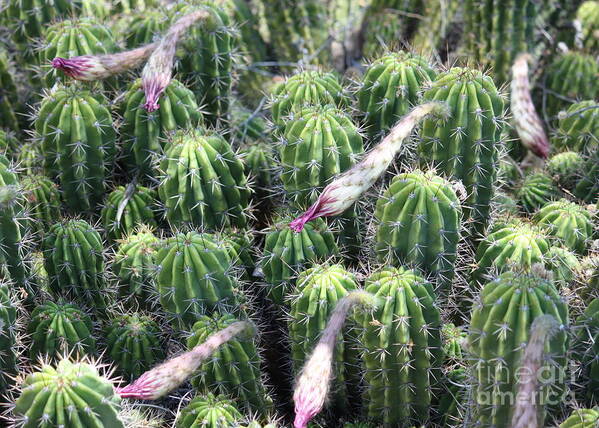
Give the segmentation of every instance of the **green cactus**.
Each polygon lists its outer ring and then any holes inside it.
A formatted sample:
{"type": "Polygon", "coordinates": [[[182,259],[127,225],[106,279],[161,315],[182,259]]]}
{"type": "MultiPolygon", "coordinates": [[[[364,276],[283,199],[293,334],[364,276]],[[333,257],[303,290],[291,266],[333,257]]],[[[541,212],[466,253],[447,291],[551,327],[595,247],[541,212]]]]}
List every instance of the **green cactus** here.
{"type": "Polygon", "coordinates": [[[230,253],[232,261],[238,266],[242,267],[245,271],[242,276],[242,279],[247,280],[252,278],[256,267],[256,263],[253,250],[254,242],[254,238],[252,231],[240,230],[234,228],[226,231],[223,236],[230,248],[230,253]]]}
{"type": "Polygon", "coordinates": [[[279,150],[281,165],[281,179],[286,192],[291,200],[299,207],[303,208],[314,202],[322,190],[334,177],[355,165],[363,151],[363,144],[361,135],[349,116],[335,107],[331,105],[308,107],[297,112],[292,119],[286,122],[279,150]]]}
{"type": "Polygon", "coordinates": [[[176,424],[176,428],[226,428],[238,426],[243,419],[243,417],[232,401],[223,396],[215,396],[210,393],[204,396],[197,396],[185,407],[181,411],[176,424]]]}
{"type": "Polygon", "coordinates": [[[585,159],[585,161],[581,171],[581,177],[574,189],[573,194],[582,201],[589,203],[594,203],[599,201],[599,149],[585,159]]]}
{"type": "Polygon", "coordinates": [[[190,88],[196,95],[205,115],[206,122],[214,127],[227,119],[233,80],[233,68],[236,61],[235,54],[239,43],[238,34],[225,10],[218,2],[208,1],[198,1],[189,3],[179,3],[173,10],[172,20],[176,20],[189,13],[199,10],[205,10],[210,16],[202,24],[191,27],[181,45],[181,57],[178,71],[182,79],[188,83],[190,88]]]}
{"type": "Polygon", "coordinates": [[[231,137],[233,144],[240,143],[252,144],[269,141],[269,126],[265,118],[256,111],[251,111],[242,106],[240,103],[236,103],[231,106],[231,120],[230,127],[232,132],[231,137]]]}
{"type": "Polygon", "coordinates": [[[376,232],[376,251],[380,260],[396,265],[408,265],[416,267],[436,278],[445,289],[450,285],[455,272],[455,263],[457,252],[457,245],[460,237],[461,205],[451,184],[447,181],[431,172],[414,171],[395,176],[389,186],[377,201],[375,215],[377,227],[376,232]]]}
{"type": "Polygon", "coordinates": [[[574,51],[569,51],[556,58],[547,69],[545,79],[545,86],[547,90],[546,99],[546,113],[551,117],[557,116],[559,112],[568,108],[571,104],[584,99],[594,99],[599,93],[599,89],[596,84],[597,77],[599,74],[599,64],[593,56],[574,51]]]}
{"type": "Polygon", "coordinates": [[[216,229],[226,226],[246,227],[247,221],[247,214],[250,192],[244,172],[244,165],[236,155],[227,141],[217,133],[207,133],[201,130],[181,131],[173,135],[160,166],[162,172],[161,181],[158,188],[158,195],[165,208],[165,215],[170,224],[175,227],[186,225],[201,226],[208,229],[216,229]]]}
{"type": "Polygon", "coordinates": [[[271,300],[277,304],[283,304],[295,281],[297,274],[301,271],[320,261],[324,261],[339,252],[335,237],[324,222],[320,219],[307,223],[300,233],[293,232],[288,226],[290,219],[283,219],[269,228],[266,234],[262,260],[260,262],[265,281],[268,285],[267,293],[271,300]]]}
{"type": "Polygon", "coordinates": [[[390,53],[379,58],[368,66],[356,95],[358,102],[358,107],[364,117],[363,124],[369,136],[374,137],[380,136],[394,126],[397,121],[409,112],[411,108],[419,103],[423,93],[437,74],[426,60],[418,55],[403,51],[394,53],[390,53]]]}
{"type": "Polygon", "coordinates": [[[519,204],[524,212],[531,214],[535,212],[540,208],[551,201],[558,199],[560,194],[551,177],[545,173],[541,172],[534,172],[527,175],[517,189],[516,194],[519,204]]]}
{"type": "Polygon", "coordinates": [[[158,3],[156,0],[112,0],[112,13],[120,13],[129,14],[133,12],[139,12],[143,11],[147,13],[152,11],[150,9],[156,7],[158,3]]]}
{"type": "Polygon", "coordinates": [[[590,303],[582,315],[577,318],[574,330],[576,334],[573,358],[582,365],[582,385],[584,386],[589,403],[596,403],[599,398],[599,360],[596,355],[599,355],[599,299],[595,298],[590,303]]]}
{"type": "Polygon", "coordinates": [[[468,397],[468,378],[466,370],[460,367],[452,370],[447,373],[444,384],[444,390],[439,399],[438,413],[441,418],[440,422],[440,426],[447,427],[460,427],[464,426],[464,421],[466,413],[466,408],[468,397]]]}
{"type": "Polygon", "coordinates": [[[50,280],[49,287],[52,295],[68,297],[84,307],[89,307],[93,304],[93,309],[100,312],[104,310],[108,302],[107,291],[105,287],[105,269],[103,255],[103,245],[99,232],[84,220],[73,219],[62,221],[51,226],[43,241],[44,264],[50,280]]]}
{"type": "Polygon", "coordinates": [[[17,327],[17,308],[12,294],[10,285],[4,282],[0,282],[0,383],[0,394],[5,395],[8,386],[13,383],[11,377],[17,374],[17,358],[16,349],[17,327]]]}
{"type": "Polygon", "coordinates": [[[56,57],[68,58],[76,56],[112,53],[116,48],[115,38],[109,28],[98,22],[97,18],[82,18],[80,19],[70,19],[57,22],[44,30],[44,36],[39,54],[39,63],[43,68],[43,76],[46,87],[50,88],[57,82],[67,82],[70,78],[60,71],[53,68],[47,68],[51,61],[56,57]]]}
{"type": "Polygon", "coordinates": [[[55,303],[50,301],[36,307],[31,314],[31,319],[28,326],[28,334],[32,343],[29,352],[30,358],[35,361],[42,356],[46,356],[52,360],[59,360],[62,356],[71,354],[79,357],[96,354],[96,341],[92,334],[93,327],[91,319],[88,315],[75,305],[61,301],[55,303]]]}
{"type": "Polygon", "coordinates": [[[160,249],[156,257],[156,264],[158,268],[157,285],[161,304],[177,325],[191,327],[200,315],[215,311],[226,312],[235,308],[238,301],[236,290],[235,268],[232,263],[229,251],[225,242],[219,241],[212,235],[204,233],[190,232],[186,234],[180,233],[166,240],[160,249]]]}
{"type": "Polygon", "coordinates": [[[291,114],[296,113],[308,106],[314,106],[331,104],[341,109],[350,103],[344,91],[335,74],[326,72],[306,70],[293,75],[275,87],[273,91],[271,108],[271,112],[274,123],[280,127],[284,126],[286,121],[291,114]]]}
{"type": "MultiPolygon", "coordinates": [[[[338,301],[351,291],[357,289],[357,283],[354,275],[344,269],[342,265],[334,265],[322,264],[303,271],[297,278],[296,295],[289,296],[290,310],[288,323],[291,346],[291,355],[294,372],[299,373],[309,357],[320,337],[338,301]]],[[[350,328],[346,328],[344,332],[339,335],[335,348],[334,367],[334,383],[329,405],[333,405],[338,409],[347,409],[349,403],[348,391],[352,378],[356,374],[351,371],[358,363],[358,357],[353,349],[355,345],[355,337],[351,333],[350,328]]]]}
{"type": "Polygon", "coordinates": [[[60,193],[57,185],[48,178],[41,175],[27,175],[21,178],[21,183],[25,198],[27,210],[32,220],[31,225],[38,234],[42,233],[53,224],[60,219],[60,210],[61,206],[60,193]]]}
{"type": "Polygon", "coordinates": [[[440,49],[444,48],[443,44],[448,36],[453,36],[453,31],[452,24],[460,24],[459,20],[462,7],[462,2],[457,0],[440,0],[435,1],[425,1],[423,14],[424,18],[419,24],[412,40],[411,46],[414,51],[422,54],[433,55],[440,49]]]}
{"type": "Polygon", "coordinates": [[[443,347],[445,358],[456,361],[462,361],[466,353],[464,348],[467,336],[467,334],[462,327],[456,327],[452,322],[447,324],[443,324],[441,332],[443,341],[443,347]]]}
{"type": "Polygon", "coordinates": [[[123,153],[125,157],[126,167],[138,170],[141,175],[153,175],[153,161],[163,154],[164,141],[169,133],[178,129],[186,129],[195,127],[202,122],[202,116],[193,93],[177,80],[172,80],[161,96],[158,110],[150,112],[143,108],[145,100],[145,94],[142,89],[140,78],[128,87],[119,111],[123,118],[123,122],[120,130],[123,140],[123,153]]]}
{"type": "Polygon", "coordinates": [[[127,22],[124,39],[127,47],[133,49],[158,40],[161,36],[168,26],[168,16],[161,11],[151,10],[139,11],[127,22]]]}
{"type": "Polygon", "coordinates": [[[0,154],[1,154],[10,158],[14,158],[18,154],[19,150],[18,151],[19,142],[14,132],[9,130],[1,129],[0,127],[0,154]]]}
{"type": "Polygon", "coordinates": [[[558,153],[550,158],[547,163],[547,171],[553,178],[556,183],[562,188],[572,190],[583,167],[584,159],[578,152],[568,151],[566,152],[558,153]]]}
{"type": "Polygon", "coordinates": [[[558,129],[554,141],[557,148],[581,152],[592,153],[599,149],[599,106],[598,102],[591,100],[587,100],[571,104],[567,110],[559,115],[558,129]]]}
{"type": "MultiPolygon", "coordinates": [[[[200,392],[212,391],[216,393],[236,398],[251,410],[265,413],[270,406],[262,380],[260,368],[260,358],[256,344],[253,338],[240,336],[229,341],[213,353],[209,359],[200,368],[191,381],[193,386],[200,392]]],[[[215,314],[211,316],[200,315],[191,330],[191,334],[187,340],[187,348],[191,349],[206,341],[208,337],[237,321],[236,317],[230,314],[215,314]]]]}
{"type": "Polygon", "coordinates": [[[591,0],[592,1],[586,1],[580,5],[577,11],[576,16],[577,21],[580,23],[581,34],[580,34],[583,47],[589,53],[597,52],[599,49],[599,2],[591,0]]]}
{"type": "Polygon", "coordinates": [[[548,234],[556,238],[563,244],[571,250],[581,255],[585,254],[589,243],[593,235],[593,223],[591,213],[583,207],[565,199],[546,204],[535,214],[534,221],[547,230],[548,234]]]}
{"type": "Polygon", "coordinates": [[[166,357],[166,353],[160,342],[161,329],[151,317],[138,313],[132,313],[117,316],[109,321],[104,330],[104,334],[106,342],[106,355],[115,365],[118,374],[129,380],[137,378],[166,357]]]}
{"type": "Polygon", "coordinates": [[[362,329],[360,342],[363,349],[364,377],[365,381],[364,400],[368,417],[386,426],[421,424],[428,421],[431,404],[443,359],[440,315],[435,303],[435,296],[432,285],[413,271],[402,268],[387,268],[368,276],[364,288],[381,300],[381,305],[373,314],[362,316],[362,329]],[[387,394],[392,390],[394,394],[387,394]]]}
{"type": "Polygon", "coordinates": [[[471,369],[474,381],[472,418],[482,427],[492,427],[509,426],[513,406],[506,397],[517,397],[517,374],[520,367],[520,360],[529,337],[532,322],[541,315],[552,315],[562,328],[552,339],[545,344],[545,358],[540,362],[543,369],[551,370],[551,382],[543,386],[534,398],[541,400],[548,398],[550,393],[552,401],[559,397],[565,374],[566,352],[568,348],[568,341],[565,329],[568,325],[568,307],[551,282],[531,274],[505,272],[497,278],[487,283],[482,290],[474,306],[471,318],[468,343],[470,352],[471,369]]]}
{"type": "Polygon", "coordinates": [[[15,80],[16,73],[8,53],[4,48],[0,48],[0,128],[4,128],[18,133],[20,128],[17,114],[20,110],[21,102],[20,104],[19,94],[15,80]]]}
{"type": "Polygon", "coordinates": [[[574,410],[570,416],[562,423],[559,426],[559,428],[592,428],[596,427],[599,422],[599,408],[595,408],[593,409],[580,409],[574,410]]]}
{"type": "Polygon", "coordinates": [[[582,269],[582,265],[578,259],[576,254],[565,248],[555,246],[551,246],[545,257],[545,269],[552,272],[555,285],[560,289],[564,287],[568,287],[574,280],[577,274],[582,269]]]}
{"type": "Polygon", "coordinates": [[[13,412],[20,426],[24,428],[58,427],[71,428],[105,427],[118,428],[125,428],[118,415],[120,398],[116,395],[112,382],[98,373],[97,366],[84,362],[71,362],[65,359],[59,362],[55,367],[43,363],[39,370],[28,375],[20,386],[20,394],[16,400],[13,412]]]}
{"type": "Polygon", "coordinates": [[[472,219],[473,223],[471,230],[479,234],[483,232],[488,222],[490,214],[490,205],[495,191],[504,103],[491,78],[476,70],[463,68],[454,68],[437,76],[430,89],[425,92],[424,99],[428,101],[444,101],[450,106],[451,117],[443,122],[432,119],[425,120],[422,127],[419,148],[421,163],[434,165],[437,169],[437,173],[457,180],[461,180],[466,189],[468,197],[464,204],[464,220],[472,219]]]}
{"type": "Polygon", "coordinates": [[[93,210],[101,202],[116,152],[115,144],[116,136],[112,118],[105,98],[99,94],[94,94],[75,85],[68,87],[60,87],[48,93],[43,99],[35,121],[35,131],[42,144],[42,151],[44,155],[44,167],[46,174],[51,178],[58,178],[65,202],[70,209],[76,212],[93,210]]]}
{"type": "Polygon", "coordinates": [[[242,159],[245,167],[244,170],[247,177],[252,179],[250,185],[255,193],[260,193],[262,197],[255,198],[259,201],[268,197],[268,192],[271,188],[273,183],[273,177],[276,166],[274,158],[272,145],[265,143],[255,143],[242,146],[240,150],[240,156],[242,159]]]}
{"type": "Polygon", "coordinates": [[[518,271],[530,269],[536,263],[543,263],[546,255],[549,250],[549,241],[540,228],[520,220],[515,220],[509,224],[494,230],[480,242],[475,254],[476,266],[471,278],[475,284],[484,285],[487,277],[495,271],[514,270],[518,271]]]}
{"type": "Polygon", "coordinates": [[[115,240],[120,239],[132,233],[135,228],[143,224],[153,228],[157,226],[153,209],[156,208],[156,192],[146,187],[137,185],[130,185],[126,188],[123,186],[116,187],[107,197],[104,207],[102,208],[101,215],[103,225],[109,240],[115,240]]]}
{"type": "Polygon", "coordinates": [[[19,166],[19,173],[22,175],[38,175],[43,174],[43,163],[44,161],[39,141],[30,141],[20,146],[16,156],[16,161],[19,166]]]}

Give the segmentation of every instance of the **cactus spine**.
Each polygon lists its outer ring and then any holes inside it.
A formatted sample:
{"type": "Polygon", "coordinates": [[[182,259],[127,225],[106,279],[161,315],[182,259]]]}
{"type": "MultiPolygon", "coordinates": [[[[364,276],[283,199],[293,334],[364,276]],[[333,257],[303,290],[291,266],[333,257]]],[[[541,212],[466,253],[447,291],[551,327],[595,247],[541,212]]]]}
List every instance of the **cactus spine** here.
{"type": "Polygon", "coordinates": [[[107,237],[111,240],[117,240],[129,235],[139,226],[146,225],[152,228],[157,226],[153,210],[156,205],[156,192],[146,187],[131,184],[125,188],[124,186],[119,186],[112,191],[108,196],[105,204],[101,212],[102,222],[106,231],[107,237]]]}

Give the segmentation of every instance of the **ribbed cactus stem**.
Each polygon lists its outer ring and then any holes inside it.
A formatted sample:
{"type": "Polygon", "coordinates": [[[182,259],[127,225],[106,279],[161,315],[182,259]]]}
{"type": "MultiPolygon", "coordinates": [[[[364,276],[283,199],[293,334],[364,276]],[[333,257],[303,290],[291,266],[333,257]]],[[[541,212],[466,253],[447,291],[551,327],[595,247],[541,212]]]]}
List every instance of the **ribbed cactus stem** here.
{"type": "Polygon", "coordinates": [[[149,112],[156,111],[159,107],[158,100],[171,81],[177,42],[189,27],[199,20],[206,19],[210,16],[208,11],[203,10],[193,12],[182,17],[175,22],[161,40],[158,45],[149,58],[142,72],[142,87],[146,97],[144,108],[149,112]]]}
{"type": "Polygon", "coordinates": [[[113,54],[91,55],[85,55],[68,58],[57,57],[52,60],[51,64],[53,68],[61,70],[68,76],[76,80],[85,81],[93,81],[105,79],[127,71],[137,66],[146,59],[158,47],[158,42],[156,42],[134,49],[113,54]]]}
{"type": "Polygon", "coordinates": [[[146,372],[133,383],[122,388],[117,388],[117,393],[123,398],[131,398],[149,400],[155,400],[164,396],[187,380],[213,352],[222,345],[243,332],[253,331],[253,327],[249,322],[240,321],[234,323],[209,337],[205,342],[195,347],[191,350],[160,365],[146,372]]]}
{"type": "Polygon", "coordinates": [[[294,428],[306,428],[310,420],[322,410],[331,384],[333,373],[332,366],[335,346],[339,334],[351,309],[355,306],[366,308],[372,308],[376,306],[376,298],[371,294],[364,291],[352,291],[339,301],[332,313],[330,318],[312,354],[304,366],[296,382],[293,398],[295,405],[295,413],[294,428]]]}
{"type": "Polygon", "coordinates": [[[539,371],[543,365],[545,345],[557,332],[560,329],[557,321],[552,315],[543,315],[536,318],[531,327],[531,335],[523,355],[520,366],[519,373],[518,392],[516,398],[515,408],[512,419],[511,428],[540,428],[544,426],[539,409],[539,371]]]}
{"type": "Polygon", "coordinates": [[[529,69],[528,65],[532,58],[530,54],[519,54],[512,67],[511,94],[511,106],[515,127],[522,143],[527,149],[537,156],[544,159],[548,156],[550,149],[550,145],[549,140],[544,130],[542,122],[537,113],[531,97],[531,91],[529,77],[529,69]]]}
{"type": "Polygon", "coordinates": [[[429,102],[416,107],[394,126],[386,137],[365,156],[363,160],[344,173],[338,176],[334,181],[327,185],[315,203],[303,214],[290,223],[290,228],[296,232],[300,232],[306,223],[316,218],[339,215],[345,211],[365,193],[387,169],[396,155],[402,148],[404,140],[409,137],[413,129],[421,120],[430,115],[445,116],[449,113],[446,105],[436,102],[429,102]]]}

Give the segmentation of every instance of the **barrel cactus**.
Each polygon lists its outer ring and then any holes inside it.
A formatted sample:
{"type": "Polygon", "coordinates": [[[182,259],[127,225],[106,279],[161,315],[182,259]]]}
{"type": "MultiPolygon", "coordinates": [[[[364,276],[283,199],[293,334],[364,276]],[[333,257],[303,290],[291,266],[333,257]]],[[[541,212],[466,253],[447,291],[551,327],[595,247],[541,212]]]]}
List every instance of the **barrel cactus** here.
{"type": "Polygon", "coordinates": [[[126,187],[120,185],[112,191],[107,197],[105,204],[101,212],[102,222],[108,238],[112,240],[120,239],[132,233],[135,228],[143,224],[153,228],[157,225],[153,208],[156,209],[156,192],[146,187],[133,184],[126,187]]]}
{"type": "Polygon", "coordinates": [[[127,167],[139,171],[142,176],[147,175],[153,176],[153,162],[162,155],[164,142],[169,132],[179,129],[186,129],[194,127],[202,122],[202,116],[193,93],[177,80],[172,80],[165,90],[160,99],[159,108],[155,111],[149,112],[143,107],[145,100],[145,94],[142,88],[140,78],[129,86],[120,105],[119,112],[124,119],[120,130],[123,140],[123,147],[124,161],[127,167]]]}
{"type": "Polygon", "coordinates": [[[20,172],[23,175],[39,175],[43,173],[43,157],[39,141],[31,141],[21,145],[17,153],[16,160],[19,166],[20,172]]]}
{"type": "Polygon", "coordinates": [[[72,362],[64,358],[55,367],[45,363],[36,371],[26,376],[20,387],[20,393],[16,400],[13,412],[17,423],[24,428],[37,428],[41,426],[61,426],[65,428],[98,427],[125,428],[119,417],[120,399],[115,393],[112,381],[101,375],[97,367],[84,361],[80,362],[72,362]]]}
{"type": "Polygon", "coordinates": [[[547,203],[553,200],[558,199],[559,195],[559,190],[555,185],[551,177],[545,173],[541,172],[536,172],[527,175],[523,181],[516,190],[516,196],[521,207],[524,212],[531,214],[535,212],[547,203]]]}
{"type": "Polygon", "coordinates": [[[576,18],[580,25],[582,42],[583,48],[590,53],[599,51],[599,3],[595,0],[590,0],[582,3],[576,13],[576,18]]]}
{"type": "Polygon", "coordinates": [[[451,112],[450,118],[443,122],[432,119],[426,119],[422,127],[419,148],[422,164],[434,164],[438,173],[457,180],[461,180],[466,189],[468,197],[464,205],[464,219],[472,219],[473,223],[472,231],[482,233],[487,225],[490,214],[490,203],[494,195],[502,126],[504,103],[491,78],[476,70],[463,68],[454,68],[437,76],[430,89],[425,92],[424,99],[428,101],[444,101],[449,105],[451,112]]]}
{"type": "Polygon", "coordinates": [[[555,144],[558,148],[582,152],[591,153],[599,149],[599,109],[598,102],[591,100],[586,100],[570,105],[566,111],[560,112],[557,131],[554,140],[555,144]]]}
{"type": "Polygon", "coordinates": [[[38,175],[26,175],[21,179],[21,183],[24,194],[28,212],[33,221],[31,223],[37,233],[41,233],[47,228],[59,220],[61,204],[60,193],[56,184],[46,176],[38,175]]]}
{"type": "Polygon", "coordinates": [[[16,363],[17,363],[16,345],[17,339],[17,308],[14,295],[12,293],[10,285],[5,282],[0,282],[0,324],[3,328],[0,332],[0,394],[5,395],[8,386],[12,383],[11,376],[16,375],[17,371],[16,363]]]}
{"type": "Polygon", "coordinates": [[[365,129],[369,136],[376,137],[386,132],[415,105],[421,100],[422,95],[437,74],[425,59],[415,54],[403,51],[399,51],[385,55],[373,61],[368,67],[357,92],[358,107],[363,117],[363,122],[365,129]]]}
{"type": "Polygon", "coordinates": [[[204,396],[197,396],[189,402],[187,406],[182,409],[176,424],[176,428],[215,428],[232,427],[236,426],[243,420],[243,416],[235,406],[233,401],[229,400],[224,396],[215,396],[211,393],[204,396]]]}
{"type": "Polygon", "coordinates": [[[178,131],[169,142],[165,158],[160,163],[162,174],[158,190],[158,195],[165,208],[165,216],[171,225],[177,227],[185,225],[200,226],[209,229],[216,229],[228,226],[244,227],[247,222],[247,212],[250,192],[244,170],[244,166],[225,139],[216,133],[209,133],[200,130],[178,131]]]}
{"type": "Polygon", "coordinates": [[[559,428],[592,428],[596,427],[599,422],[599,408],[595,408],[593,409],[578,409],[572,412],[572,413],[564,422],[559,425],[559,428]]]}
{"type": "Polygon", "coordinates": [[[588,210],[581,206],[562,198],[561,200],[544,205],[535,215],[534,219],[536,223],[543,227],[547,230],[548,234],[554,237],[571,250],[581,255],[585,254],[590,241],[593,235],[593,226],[592,215],[588,210]]]}
{"type": "Polygon", "coordinates": [[[85,307],[93,306],[93,310],[102,311],[106,308],[108,298],[105,287],[105,268],[103,256],[103,245],[100,235],[97,230],[84,220],[76,219],[62,221],[53,225],[44,237],[43,245],[45,268],[49,276],[49,288],[53,295],[67,297],[85,307]]]}
{"type": "Polygon", "coordinates": [[[583,167],[584,160],[580,153],[572,151],[566,151],[555,155],[550,158],[547,163],[547,171],[553,178],[556,183],[561,187],[565,189],[571,190],[574,186],[579,176],[580,172],[583,167]]]}
{"type": "Polygon", "coordinates": [[[164,359],[166,353],[160,342],[161,329],[157,323],[149,316],[139,313],[132,313],[117,316],[110,320],[104,328],[104,335],[106,343],[106,355],[115,365],[117,373],[127,379],[137,378],[144,372],[164,359]]]}
{"type": "Polygon", "coordinates": [[[20,108],[20,99],[15,80],[16,74],[10,57],[6,49],[0,48],[0,128],[4,128],[15,132],[20,130],[18,115],[20,108]]]}
{"type": "Polygon", "coordinates": [[[457,362],[461,362],[464,360],[466,344],[467,333],[462,327],[458,327],[451,323],[447,323],[442,326],[443,351],[444,349],[445,358],[457,362]]]}
{"type": "Polygon", "coordinates": [[[365,366],[364,380],[365,378],[364,401],[368,417],[385,425],[393,426],[400,425],[424,424],[428,421],[431,404],[439,377],[443,356],[440,315],[435,303],[435,295],[432,284],[426,281],[413,271],[402,268],[387,268],[368,276],[364,289],[379,298],[382,304],[374,313],[362,317],[362,328],[360,340],[363,353],[362,359],[365,366]],[[392,388],[395,394],[384,393],[392,388]]]}
{"type": "MultiPolygon", "coordinates": [[[[198,372],[192,379],[192,384],[197,390],[205,392],[211,391],[238,399],[251,410],[265,413],[270,404],[268,403],[260,369],[260,359],[256,342],[253,338],[242,335],[230,340],[213,353],[210,359],[200,366],[198,372]]],[[[230,314],[215,314],[211,316],[199,316],[191,330],[191,334],[187,340],[187,347],[190,349],[206,341],[208,337],[237,321],[236,317],[230,314]]]]}
{"type": "Polygon", "coordinates": [[[553,400],[559,399],[560,390],[563,386],[568,341],[565,329],[568,324],[568,307],[551,282],[531,274],[506,272],[484,286],[474,306],[471,318],[468,342],[471,355],[471,369],[475,384],[473,392],[473,416],[481,426],[488,427],[509,426],[513,405],[505,397],[515,397],[517,393],[517,381],[521,358],[529,338],[531,323],[540,315],[551,315],[562,328],[553,338],[545,343],[545,358],[542,359],[541,366],[550,373],[551,382],[544,384],[535,399],[543,400],[549,397],[553,400]]]}
{"type": "Polygon", "coordinates": [[[582,385],[584,386],[589,403],[597,402],[599,395],[599,360],[596,355],[599,355],[599,299],[595,298],[590,303],[582,315],[577,318],[575,326],[575,330],[576,335],[574,351],[574,358],[582,365],[582,385]]]}
{"type": "Polygon", "coordinates": [[[273,177],[276,166],[273,153],[273,149],[271,145],[267,143],[253,143],[241,147],[240,154],[244,164],[244,170],[247,177],[251,180],[250,185],[254,191],[260,193],[265,198],[259,198],[259,200],[266,198],[269,190],[271,189],[273,182],[273,177]]]}
{"type": "Polygon", "coordinates": [[[157,282],[157,288],[160,295],[160,301],[165,310],[173,319],[175,325],[191,327],[200,315],[216,311],[223,312],[232,311],[238,302],[236,291],[235,267],[232,263],[226,243],[218,240],[210,234],[194,232],[185,233],[180,233],[165,240],[156,257],[156,263],[158,271],[157,282]]]}
{"type": "Polygon", "coordinates": [[[349,116],[335,107],[330,105],[309,107],[298,111],[291,120],[286,122],[279,150],[281,165],[281,179],[286,192],[292,201],[300,207],[305,207],[315,201],[319,193],[332,178],[350,168],[356,163],[363,150],[362,137],[349,116]]]}
{"type": "Polygon", "coordinates": [[[277,304],[283,304],[295,281],[297,274],[302,270],[310,267],[319,261],[323,261],[339,253],[335,237],[324,222],[320,219],[307,224],[300,233],[295,233],[288,227],[289,219],[283,219],[271,226],[266,235],[261,266],[267,286],[267,295],[277,304]]]}
{"type": "Polygon", "coordinates": [[[599,201],[599,149],[586,158],[581,170],[581,176],[575,187],[573,192],[576,197],[582,201],[589,203],[595,203],[599,201]]]}
{"type": "Polygon", "coordinates": [[[59,87],[45,95],[35,121],[35,133],[41,141],[44,155],[44,167],[46,174],[51,178],[58,178],[64,201],[72,211],[92,211],[102,200],[116,152],[115,144],[116,136],[111,114],[107,106],[108,102],[101,94],[93,93],[75,85],[67,87],[59,87]]]}
{"type": "Polygon", "coordinates": [[[556,286],[559,289],[570,286],[572,284],[583,268],[582,264],[575,253],[566,248],[553,245],[549,250],[545,258],[545,269],[549,271],[553,274],[553,279],[556,286]]]}
{"type": "Polygon", "coordinates": [[[449,182],[433,173],[416,170],[410,173],[406,173],[395,176],[389,186],[377,201],[375,215],[377,227],[376,234],[376,251],[380,259],[395,265],[411,265],[437,278],[440,285],[447,286],[451,283],[455,270],[455,264],[461,224],[461,205],[452,186],[449,182]]]}
{"type": "Polygon", "coordinates": [[[153,10],[148,10],[146,11],[141,11],[136,14],[129,20],[128,19],[124,37],[127,47],[133,49],[158,40],[163,32],[167,28],[168,18],[164,12],[153,10]]]}
{"type": "Polygon", "coordinates": [[[28,326],[28,333],[31,343],[29,353],[32,360],[45,356],[55,361],[65,355],[72,355],[80,357],[94,354],[96,350],[96,341],[92,334],[93,328],[91,317],[75,305],[62,301],[55,303],[50,301],[36,307],[31,314],[31,319],[28,326]]]}
{"type": "Polygon", "coordinates": [[[117,0],[112,2],[112,13],[122,13],[129,14],[134,11],[144,11],[147,13],[151,8],[156,6],[157,2],[154,0],[117,0]]]}

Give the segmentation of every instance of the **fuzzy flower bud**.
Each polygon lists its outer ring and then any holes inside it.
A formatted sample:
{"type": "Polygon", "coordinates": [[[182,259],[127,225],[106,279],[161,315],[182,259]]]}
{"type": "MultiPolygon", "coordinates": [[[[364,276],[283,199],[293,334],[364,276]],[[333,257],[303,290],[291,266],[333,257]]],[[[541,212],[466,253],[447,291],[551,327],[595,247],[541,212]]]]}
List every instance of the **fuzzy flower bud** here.
{"type": "Polygon", "coordinates": [[[402,146],[404,140],[409,137],[413,129],[421,120],[430,115],[448,116],[448,108],[443,104],[435,102],[429,102],[416,107],[397,124],[391,130],[387,136],[365,156],[363,160],[347,171],[338,176],[334,181],[327,185],[315,203],[302,215],[290,223],[290,228],[299,233],[306,223],[316,218],[338,215],[344,212],[366,192],[387,169],[402,146]]]}
{"type": "Polygon", "coordinates": [[[158,45],[157,43],[152,43],[135,49],[114,54],[92,55],[86,55],[67,58],[55,57],[50,64],[56,69],[62,70],[65,74],[74,79],[84,81],[92,81],[101,80],[127,71],[137,66],[143,61],[155,50],[158,45]]]}
{"type": "Polygon", "coordinates": [[[191,350],[160,365],[146,372],[133,383],[122,388],[116,388],[116,392],[123,398],[132,398],[148,400],[154,400],[164,396],[185,382],[212,353],[219,347],[241,333],[251,331],[253,332],[253,327],[249,322],[239,321],[212,335],[203,343],[195,347],[191,350]]]}
{"type": "Polygon", "coordinates": [[[293,398],[295,405],[295,413],[294,428],[306,428],[310,420],[322,410],[328,393],[333,373],[332,364],[337,338],[345,322],[346,317],[353,306],[357,305],[367,308],[375,308],[376,300],[372,294],[362,291],[353,291],[340,300],[337,304],[320,339],[310,357],[304,366],[296,382],[293,398]]]}
{"type": "Polygon", "coordinates": [[[537,113],[531,98],[528,71],[528,63],[531,59],[530,54],[520,54],[516,59],[512,67],[511,94],[511,107],[513,115],[514,125],[522,143],[525,147],[537,156],[544,159],[548,156],[550,149],[550,145],[549,140],[543,128],[542,122],[537,113]]]}

